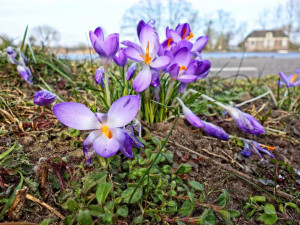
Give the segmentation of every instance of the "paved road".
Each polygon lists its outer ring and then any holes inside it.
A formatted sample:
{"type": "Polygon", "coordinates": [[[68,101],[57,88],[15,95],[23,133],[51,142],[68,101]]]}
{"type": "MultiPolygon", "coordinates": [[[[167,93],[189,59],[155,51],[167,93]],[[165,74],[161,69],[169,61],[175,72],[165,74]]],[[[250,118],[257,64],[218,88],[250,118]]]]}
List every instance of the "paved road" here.
{"type": "MultiPolygon", "coordinates": [[[[300,58],[283,58],[285,59],[279,58],[244,58],[242,62],[239,74],[244,74],[250,77],[254,77],[262,75],[263,76],[271,74],[277,74],[280,72],[284,72],[288,74],[293,73],[296,69],[300,69],[300,58]]],[[[241,62],[241,59],[233,58],[211,58],[212,67],[210,72],[213,74],[217,74],[221,76],[228,76],[232,75],[237,74],[239,66],[241,62]],[[224,68],[222,72],[218,72],[223,68],[224,68]]]]}

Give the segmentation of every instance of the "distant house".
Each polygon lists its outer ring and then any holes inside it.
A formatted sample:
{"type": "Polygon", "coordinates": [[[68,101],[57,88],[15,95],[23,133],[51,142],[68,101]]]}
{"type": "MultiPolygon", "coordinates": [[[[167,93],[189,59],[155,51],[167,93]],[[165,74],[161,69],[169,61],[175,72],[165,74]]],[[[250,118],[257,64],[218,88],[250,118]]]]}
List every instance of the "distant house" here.
{"type": "Polygon", "coordinates": [[[281,50],[286,51],[288,50],[289,42],[289,37],[281,30],[256,30],[252,32],[245,38],[244,42],[246,50],[247,51],[279,51],[281,50]]]}

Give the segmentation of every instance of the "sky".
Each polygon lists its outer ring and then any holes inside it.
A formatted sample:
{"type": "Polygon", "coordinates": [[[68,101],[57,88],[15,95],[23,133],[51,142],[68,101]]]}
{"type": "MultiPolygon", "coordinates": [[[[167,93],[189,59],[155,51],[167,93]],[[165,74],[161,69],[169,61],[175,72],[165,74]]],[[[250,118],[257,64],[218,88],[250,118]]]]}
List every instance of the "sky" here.
{"type": "MultiPolygon", "coordinates": [[[[16,43],[20,42],[25,29],[28,24],[30,33],[32,28],[46,24],[57,29],[61,34],[61,38],[59,44],[70,47],[82,43],[87,43],[87,37],[89,30],[93,30],[100,25],[105,30],[106,34],[113,33],[119,33],[123,15],[126,10],[134,5],[139,0],[0,0],[0,35],[5,34],[14,38],[16,43]]],[[[200,14],[206,15],[215,14],[217,10],[222,9],[231,13],[237,22],[246,21],[248,25],[246,35],[254,29],[259,29],[260,27],[257,21],[259,13],[265,8],[273,8],[277,5],[287,0],[186,0],[193,4],[193,8],[198,10],[200,14]]]]}

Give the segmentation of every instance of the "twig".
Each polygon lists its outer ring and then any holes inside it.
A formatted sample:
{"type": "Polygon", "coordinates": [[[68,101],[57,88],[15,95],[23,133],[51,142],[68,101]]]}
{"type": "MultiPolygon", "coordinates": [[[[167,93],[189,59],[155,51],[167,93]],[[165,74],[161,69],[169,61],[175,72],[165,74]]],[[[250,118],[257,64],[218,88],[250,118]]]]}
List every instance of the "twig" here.
{"type": "MultiPolygon", "coordinates": [[[[191,149],[182,145],[177,143],[177,142],[169,140],[169,142],[174,144],[181,148],[197,155],[206,160],[210,160],[214,162],[213,163],[218,165],[225,170],[226,170],[233,173],[236,176],[242,179],[255,186],[256,186],[263,191],[267,193],[274,198],[269,192],[273,192],[274,191],[273,188],[269,187],[264,187],[263,189],[260,185],[260,182],[253,178],[241,172],[231,168],[219,162],[191,149]]],[[[277,194],[289,200],[295,200],[296,204],[300,206],[300,199],[295,199],[294,196],[292,196],[284,192],[277,190],[277,194]]],[[[162,137],[155,135],[157,137],[161,139],[163,139],[162,137]]]]}
{"type": "Polygon", "coordinates": [[[34,202],[38,203],[43,206],[49,210],[61,219],[64,220],[65,218],[64,216],[52,207],[39,199],[29,194],[26,194],[26,198],[34,202]]]}

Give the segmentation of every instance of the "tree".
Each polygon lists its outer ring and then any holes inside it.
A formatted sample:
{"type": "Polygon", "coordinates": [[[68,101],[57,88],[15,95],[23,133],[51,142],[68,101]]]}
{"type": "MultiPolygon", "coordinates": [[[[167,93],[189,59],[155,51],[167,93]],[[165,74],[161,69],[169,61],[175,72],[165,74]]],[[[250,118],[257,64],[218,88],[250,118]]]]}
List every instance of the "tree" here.
{"type": "Polygon", "coordinates": [[[57,44],[60,39],[60,35],[58,31],[54,28],[48,25],[41,25],[43,26],[39,26],[32,29],[31,34],[29,38],[29,40],[31,43],[32,44],[40,44],[43,46],[49,46],[52,44],[57,44]]]}
{"type": "Polygon", "coordinates": [[[121,31],[122,35],[127,36],[132,36],[136,37],[136,25],[141,18],[147,22],[150,20],[155,20],[155,26],[156,30],[160,33],[164,33],[164,29],[168,26],[174,29],[179,22],[183,23],[188,22],[193,29],[198,29],[198,14],[197,10],[193,9],[192,4],[184,0],[168,0],[167,2],[163,2],[158,0],[140,0],[140,1],[127,10],[126,11],[123,16],[123,22],[121,26],[121,31]]]}

